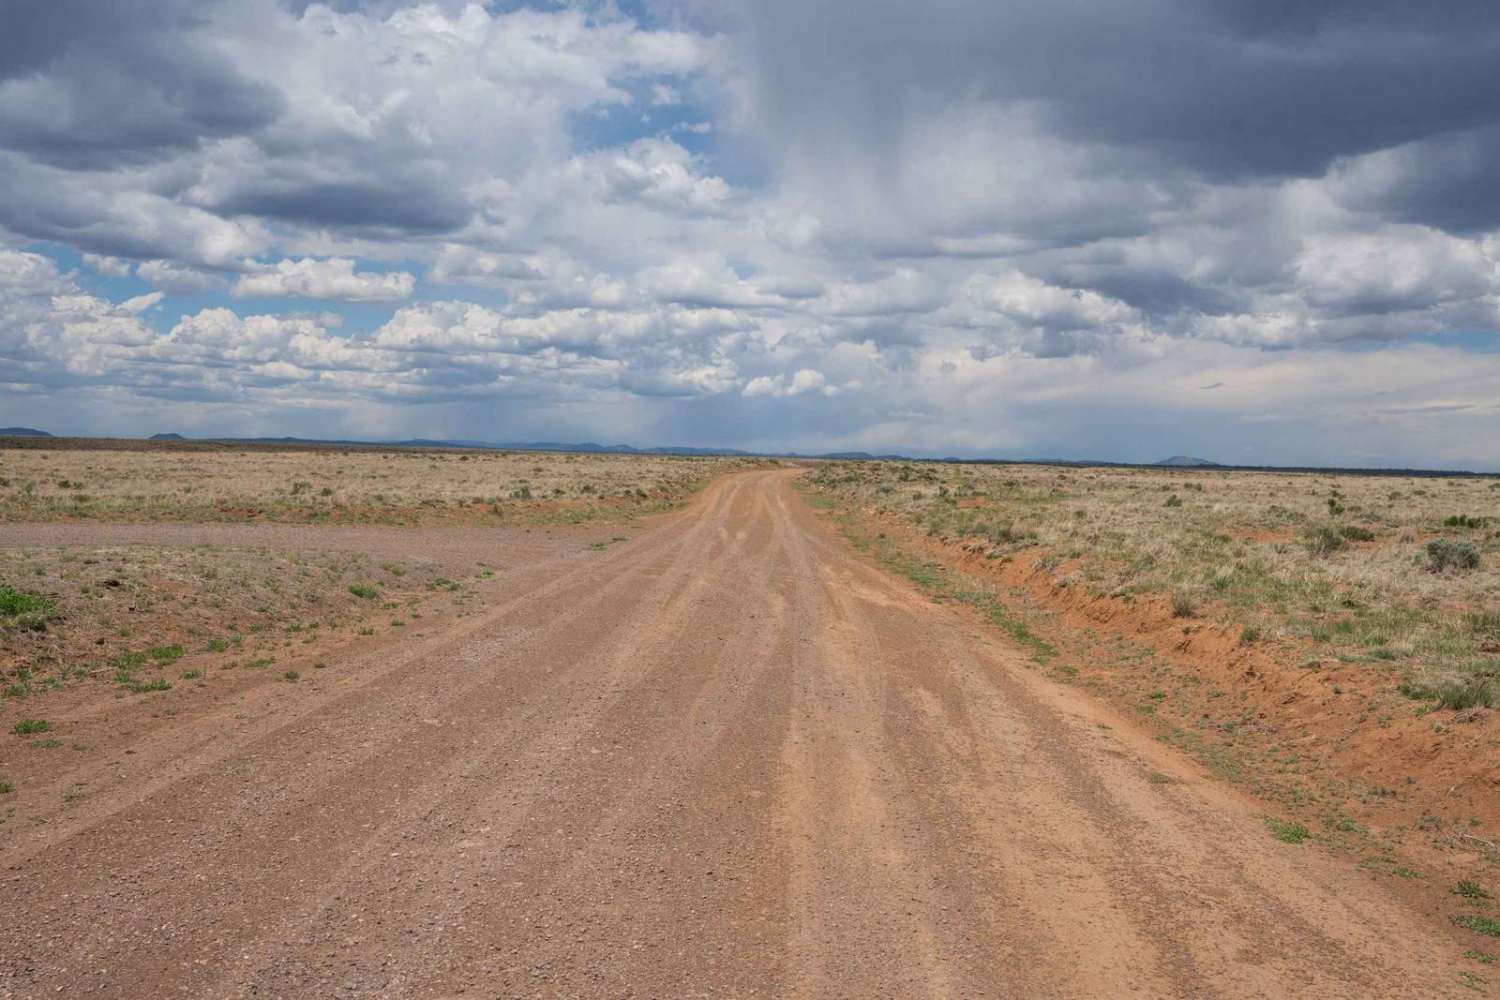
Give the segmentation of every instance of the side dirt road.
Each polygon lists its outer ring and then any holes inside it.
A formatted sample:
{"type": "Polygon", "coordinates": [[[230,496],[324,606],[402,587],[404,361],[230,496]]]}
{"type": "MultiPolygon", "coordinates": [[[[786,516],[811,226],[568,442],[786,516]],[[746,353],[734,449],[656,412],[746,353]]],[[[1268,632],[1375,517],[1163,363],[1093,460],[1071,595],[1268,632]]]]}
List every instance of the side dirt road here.
{"type": "MultiPolygon", "coordinates": [[[[0,996],[206,997],[700,996],[1225,997],[1474,996],[1490,978],[1454,972],[1471,936],[1397,898],[1368,872],[1313,845],[1276,840],[1254,806],[1080,694],[1039,677],[1005,641],[851,554],[795,492],[796,469],[737,473],[714,482],[686,509],[587,558],[540,559],[526,572],[497,577],[482,606],[438,629],[388,634],[329,664],[335,680],[220,703],[116,734],[99,752],[18,791],[0,845],[0,996]]],[[[86,717],[60,738],[95,741],[86,717]]]]}

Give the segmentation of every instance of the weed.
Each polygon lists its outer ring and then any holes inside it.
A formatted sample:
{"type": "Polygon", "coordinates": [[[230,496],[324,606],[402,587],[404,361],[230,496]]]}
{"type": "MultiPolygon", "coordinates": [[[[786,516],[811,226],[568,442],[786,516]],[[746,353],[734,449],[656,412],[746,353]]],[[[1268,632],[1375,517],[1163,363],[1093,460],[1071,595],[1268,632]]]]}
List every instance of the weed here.
{"type": "Polygon", "coordinates": [[[1175,494],[1171,494],[1166,500],[1164,506],[1170,508],[1182,507],[1183,502],[1179,496],[1175,494]]]}
{"type": "Polygon", "coordinates": [[[1490,917],[1474,914],[1464,914],[1451,917],[1451,922],[1458,926],[1492,937],[1500,938],[1500,921],[1490,917]]]}
{"type": "Polygon", "coordinates": [[[229,649],[230,644],[227,640],[220,638],[216,638],[209,641],[206,645],[206,651],[216,653],[224,652],[229,649]]]}
{"type": "Polygon", "coordinates": [[[1299,844],[1310,838],[1311,832],[1302,824],[1294,822],[1286,822],[1269,818],[1266,822],[1269,830],[1276,839],[1282,842],[1290,844],[1299,844]]]}
{"type": "Polygon", "coordinates": [[[13,791],[13,787],[11,783],[4,781],[0,781],[0,795],[4,795],[9,794],[13,791]]]}
{"type": "Polygon", "coordinates": [[[1456,710],[1462,710],[1478,707],[1493,708],[1500,703],[1500,682],[1479,676],[1466,677],[1450,675],[1431,680],[1413,679],[1404,682],[1397,687],[1400,693],[1413,700],[1437,702],[1438,707],[1456,710]]]}
{"type": "Polygon", "coordinates": [[[1243,645],[1251,645],[1259,641],[1262,635],[1261,630],[1257,625],[1246,625],[1242,628],[1239,641],[1243,645]]]}
{"type": "Polygon", "coordinates": [[[1191,618],[1196,616],[1198,610],[1196,601],[1192,593],[1185,589],[1179,588],[1173,591],[1171,599],[1171,607],[1173,616],[1179,618],[1191,618]]]}
{"type": "Polygon", "coordinates": [[[1462,957],[1484,964],[1492,964],[1497,960],[1493,954],[1476,949],[1471,949],[1464,952],[1462,957]]]}
{"type": "Polygon", "coordinates": [[[1465,514],[1459,514],[1445,518],[1443,522],[1444,526],[1451,527],[1474,529],[1484,528],[1489,522],[1489,518],[1477,517],[1465,514]]]}
{"type": "Polygon", "coordinates": [[[1339,529],[1343,537],[1351,541],[1368,542],[1375,540],[1375,533],[1369,529],[1356,525],[1344,525],[1339,529]]]}
{"type": "Polygon", "coordinates": [[[13,734],[23,736],[49,732],[51,728],[49,723],[45,720],[37,719],[22,719],[13,726],[13,734]]]}
{"type": "Polygon", "coordinates": [[[184,672],[180,675],[182,680],[195,680],[203,678],[204,674],[201,670],[189,670],[184,672]]]}
{"type": "Polygon", "coordinates": [[[13,628],[25,631],[45,631],[47,621],[56,614],[55,602],[39,594],[19,590],[0,584],[0,628],[13,628]]]}
{"type": "Polygon", "coordinates": [[[121,683],[130,691],[137,694],[166,691],[172,689],[172,684],[164,678],[159,678],[144,682],[132,680],[121,683]]]}
{"type": "Polygon", "coordinates": [[[370,584],[362,583],[355,583],[348,586],[348,592],[354,596],[363,599],[374,599],[379,596],[379,592],[376,587],[370,584]]]}
{"type": "Polygon", "coordinates": [[[175,644],[168,646],[159,646],[150,648],[146,653],[150,658],[161,664],[169,664],[181,658],[185,653],[184,647],[175,644]]]}
{"type": "Polygon", "coordinates": [[[294,682],[298,681],[300,677],[300,673],[295,670],[289,670],[283,675],[285,680],[289,682],[294,682]]]}
{"type": "Polygon", "coordinates": [[[1486,900],[1491,898],[1491,894],[1476,882],[1469,880],[1459,880],[1451,891],[1456,895],[1475,900],[1486,900]]]}

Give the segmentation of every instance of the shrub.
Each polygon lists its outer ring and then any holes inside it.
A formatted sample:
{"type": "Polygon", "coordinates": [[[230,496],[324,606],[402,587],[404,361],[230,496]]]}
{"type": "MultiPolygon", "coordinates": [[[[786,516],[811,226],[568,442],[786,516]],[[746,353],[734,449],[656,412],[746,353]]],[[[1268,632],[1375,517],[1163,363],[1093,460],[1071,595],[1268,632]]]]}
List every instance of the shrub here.
{"type": "Polygon", "coordinates": [[[1183,588],[1179,588],[1173,592],[1171,599],[1172,616],[1180,618],[1193,618],[1197,612],[1197,603],[1191,592],[1183,588]]]}
{"type": "Polygon", "coordinates": [[[1261,632],[1260,628],[1254,625],[1245,625],[1242,630],[1240,636],[1240,643],[1243,645],[1250,645],[1258,641],[1261,637],[1261,632]]]}
{"type": "Polygon", "coordinates": [[[1179,496],[1174,493],[1167,498],[1164,506],[1170,508],[1183,506],[1183,502],[1179,496]]]}
{"type": "Polygon", "coordinates": [[[1306,544],[1310,552],[1315,556],[1325,558],[1346,546],[1347,541],[1343,533],[1337,528],[1325,525],[1311,530],[1306,537],[1306,544]]]}
{"type": "Polygon", "coordinates": [[[1343,537],[1351,541],[1369,542],[1374,540],[1375,536],[1374,532],[1366,528],[1355,525],[1348,525],[1341,527],[1340,531],[1343,537]]]}
{"type": "Polygon", "coordinates": [[[1474,544],[1468,541],[1444,539],[1435,539],[1427,543],[1425,549],[1428,559],[1429,569],[1433,572],[1444,572],[1450,569],[1462,571],[1476,569],[1480,562],[1480,553],[1474,544]]]}
{"type": "Polygon", "coordinates": [[[1484,528],[1487,524],[1489,519],[1463,514],[1446,517],[1443,522],[1444,526],[1462,528],[1484,528]]]}

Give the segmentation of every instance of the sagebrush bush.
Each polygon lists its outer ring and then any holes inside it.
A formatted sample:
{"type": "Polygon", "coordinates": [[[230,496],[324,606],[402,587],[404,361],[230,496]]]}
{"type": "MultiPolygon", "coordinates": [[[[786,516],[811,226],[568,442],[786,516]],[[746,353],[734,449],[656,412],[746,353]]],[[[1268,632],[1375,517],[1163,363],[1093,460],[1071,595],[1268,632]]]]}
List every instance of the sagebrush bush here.
{"type": "Polygon", "coordinates": [[[1472,570],[1480,565],[1480,552],[1473,543],[1465,540],[1435,539],[1427,543],[1425,548],[1431,572],[1443,572],[1451,569],[1458,570],[1472,570]]]}
{"type": "Polygon", "coordinates": [[[1315,557],[1326,557],[1343,548],[1348,544],[1343,532],[1336,527],[1324,525],[1310,530],[1306,538],[1306,543],[1309,550],[1315,557]]]}

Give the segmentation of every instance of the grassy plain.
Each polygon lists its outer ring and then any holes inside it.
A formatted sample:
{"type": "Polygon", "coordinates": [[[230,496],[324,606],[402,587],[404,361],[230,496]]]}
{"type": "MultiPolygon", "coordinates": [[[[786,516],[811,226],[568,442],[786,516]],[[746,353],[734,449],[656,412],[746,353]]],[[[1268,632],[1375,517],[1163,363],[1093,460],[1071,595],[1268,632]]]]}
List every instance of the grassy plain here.
{"type": "Polygon", "coordinates": [[[1153,594],[1167,601],[1175,617],[1235,625],[1244,642],[1297,641],[1312,654],[1348,662],[1390,664],[1399,668],[1396,682],[1409,697],[1458,709],[1500,706],[1500,479],[1447,478],[1025,466],[848,463],[824,465],[813,478],[819,488],[859,508],[903,518],[929,536],[996,560],[1027,557],[1063,585],[1126,601],[1153,594]]]}
{"type": "Polygon", "coordinates": [[[742,463],[726,458],[513,452],[444,449],[302,448],[227,445],[190,447],[170,446],[111,449],[70,447],[0,448],[0,521],[86,520],[416,524],[577,522],[655,512],[680,503],[712,477],[742,463]]]}

